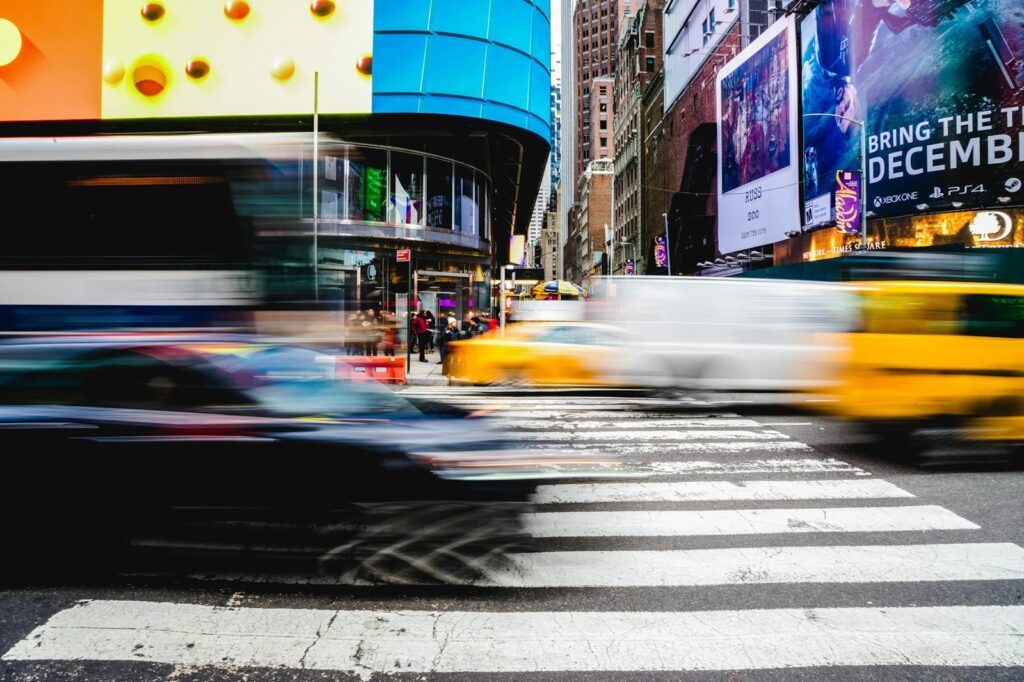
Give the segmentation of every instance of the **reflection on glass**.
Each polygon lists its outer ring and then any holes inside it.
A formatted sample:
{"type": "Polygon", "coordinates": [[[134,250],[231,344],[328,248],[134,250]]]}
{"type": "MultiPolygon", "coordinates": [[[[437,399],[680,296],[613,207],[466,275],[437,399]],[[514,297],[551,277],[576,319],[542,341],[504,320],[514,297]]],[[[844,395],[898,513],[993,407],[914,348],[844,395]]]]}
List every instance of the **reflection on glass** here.
{"type": "Polygon", "coordinates": [[[391,184],[390,209],[391,221],[396,223],[417,225],[421,224],[422,209],[422,179],[423,161],[422,157],[396,152],[392,152],[391,157],[391,184]]]}
{"type": "Polygon", "coordinates": [[[428,227],[447,229],[452,229],[452,163],[434,159],[427,159],[428,176],[427,181],[427,199],[426,222],[428,227]]]}
{"type": "Polygon", "coordinates": [[[477,236],[479,233],[478,222],[480,218],[478,189],[474,181],[473,171],[457,166],[455,181],[455,217],[456,229],[464,235],[477,236]]]}
{"type": "Polygon", "coordinates": [[[346,215],[349,220],[363,220],[375,222],[385,222],[385,209],[387,152],[379,149],[350,147],[347,151],[346,167],[346,215]]]}

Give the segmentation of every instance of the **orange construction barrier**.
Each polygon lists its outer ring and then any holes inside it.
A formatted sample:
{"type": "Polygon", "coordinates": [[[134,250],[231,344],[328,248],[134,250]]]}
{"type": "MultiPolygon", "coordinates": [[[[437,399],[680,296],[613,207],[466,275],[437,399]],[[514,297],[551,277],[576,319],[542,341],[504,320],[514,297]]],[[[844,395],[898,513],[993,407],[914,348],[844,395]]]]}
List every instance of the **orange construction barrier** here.
{"type": "Polygon", "coordinates": [[[406,358],[391,356],[343,356],[336,357],[336,375],[338,379],[353,381],[377,381],[389,384],[406,384],[406,358]]]}

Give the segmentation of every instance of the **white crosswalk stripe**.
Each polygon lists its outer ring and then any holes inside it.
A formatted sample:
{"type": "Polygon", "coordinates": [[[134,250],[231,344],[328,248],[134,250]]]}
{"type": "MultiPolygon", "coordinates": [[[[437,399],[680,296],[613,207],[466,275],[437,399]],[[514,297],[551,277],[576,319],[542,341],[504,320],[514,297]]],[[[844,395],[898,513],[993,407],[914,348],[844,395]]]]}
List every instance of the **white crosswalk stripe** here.
{"type": "MultiPolygon", "coordinates": [[[[982,536],[977,523],[889,482],[854,464],[821,455],[799,438],[809,423],[796,417],[755,418],[715,409],[711,402],[643,396],[546,392],[512,393],[509,388],[446,387],[405,388],[402,395],[441,401],[484,414],[520,449],[530,452],[593,454],[620,460],[643,478],[604,478],[539,485],[523,522],[536,546],[507,555],[466,588],[467,594],[512,594],[522,609],[437,610],[261,608],[97,599],[58,611],[2,656],[5,661],[139,661],[188,666],[221,666],[326,670],[369,678],[377,673],[469,673],[743,671],[824,666],[1024,666],[1024,607],[970,604],[921,607],[911,603],[867,608],[838,608],[828,603],[830,590],[815,588],[820,604],[802,599],[796,608],[691,611],[676,601],[657,611],[602,611],[601,597],[620,587],[656,595],[670,589],[771,591],[770,605],[786,607],[783,586],[850,584],[868,590],[889,586],[1024,581],[1024,547],[982,536]],[[565,610],[530,611],[531,596],[557,594],[560,588],[579,590],[591,600],[577,608],[569,598],[565,610]]],[[[358,586],[357,594],[371,594],[375,586],[360,577],[234,574],[218,577],[237,581],[358,586]]]]}
{"type": "Polygon", "coordinates": [[[868,583],[937,581],[1024,580],[1024,548],[1009,543],[976,543],[878,546],[747,547],[719,549],[644,551],[564,551],[512,554],[510,564],[492,572],[487,584],[509,587],[649,587],[786,583],[868,583]]]}
{"type": "Polygon", "coordinates": [[[59,612],[4,655],[4,660],[137,661],[194,665],[326,670],[369,677],[397,673],[526,673],[569,671],[730,671],[821,666],[1024,666],[1024,606],[781,609],[686,612],[539,612],[415,611],[225,608],[185,604],[96,600],[59,612]]]}
{"type": "Polygon", "coordinates": [[[859,508],[760,509],[685,511],[620,511],[550,512],[525,514],[526,530],[534,537],[694,536],[741,535],[823,532],[837,533],[977,529],[976,525],[939,506],[859,508]]]}
{"type": "Polygon", "coordinates": [[[539,504],[631,502],[637,501],[680,502],[713,501],[760,501],[793,500],[909,498],[913,495],[888,482],[874,479],[836,479],[832,480],[795,480],[730,482],[730,481],[598,483],[547,485],[539,486],[533,500],[539,504]]]}

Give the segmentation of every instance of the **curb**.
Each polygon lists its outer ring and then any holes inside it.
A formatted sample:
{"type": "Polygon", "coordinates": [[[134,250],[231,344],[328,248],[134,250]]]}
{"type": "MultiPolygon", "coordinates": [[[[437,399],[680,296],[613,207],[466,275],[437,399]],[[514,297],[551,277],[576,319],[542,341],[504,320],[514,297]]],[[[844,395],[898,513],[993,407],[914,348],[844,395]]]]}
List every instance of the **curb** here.
{"type": "Polygon", "coordinates": [[[451,383],[449,378],[445,376],[441,376],[437,377],[406,377],[406,385],[411,386],[425,386],[450,385],[451,383]]]}

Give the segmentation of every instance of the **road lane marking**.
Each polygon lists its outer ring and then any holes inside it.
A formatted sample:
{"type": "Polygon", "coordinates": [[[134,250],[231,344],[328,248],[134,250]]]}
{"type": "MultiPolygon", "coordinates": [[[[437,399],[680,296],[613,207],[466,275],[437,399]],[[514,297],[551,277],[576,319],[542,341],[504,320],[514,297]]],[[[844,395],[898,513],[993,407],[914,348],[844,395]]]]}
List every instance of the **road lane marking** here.
{"type": "Polygon", "coordinates": [[[912,494],[886,481],[875,479],[831,479],[827,480],[731,481],[653,482],[587,483],[538,486],[533,502],[540,504],[567,503],[598,503],[648,501],[672,502],[721,501],[748,501],[905,498],[913,498],[912,494]]]}
{"type": "Polygon", "coordinates": [[[365,680],[388,673],[529,673],[575,671],[648,672],[781,669],[799,667],[872,666],[1004,667],[1024,665],[1024,606],[966,606],[728,610],[689,612],[610,612],[348,611],[250,608],[226,609],[202,605],[96,600],[58,612],[3,656],[4,660],[131,661],[186,665],[328,670],[353,674],[365,680]]]}
{"type": "Polygon", "coordinates": [[[765,425],[749,419],[707,418],[688,418],[684,419],[668,418],[648,418],[613,421],[592,419],[584,420],[545,422],[541,423],[533,420],[521,420],[500,418],[493,420],[495,424],[511,430],[551,430],[630,429],[652,428],[663,429],[726,428],[756,428],[765,425]]]}
{"type": "Polygon", "coordinates": [[[704,442],[663,442],[655,445],[627,443],[618,443],[601,445],[593,442],[566,442],[560,439],[541,440],[537,439],[515,444],[517,449],[549,451],[580,450],[617,456],[622,458],[635,457],[667,456],[675,454],[686,455],[695,453],[708,454],[768,454],[775,453],[812,452],[813,448],[801,442],[790,440],[732,441],[704,442]]]}
{"type": "Polygon", "coordinates": [[[660,430],[627,430],[562,433],[549,431],[541,432],[517,432],[516,438],[522,440],[534,440],[615,441],[619,440],[630,441],[655,441],[698,440],[702,439],[713,440],[762,440],[788,439],[789,436],[773,430],[754,431],[750,430],[660,430]]]}
{"type": "MultiPolygon", "coordinates": [[[[831,458],[825,459],[803,458],[801,459],[762,459],[719,462],[706,460],[637,462],[630,465],[634,467],[647,470],[656,476],[702,475],[715,476],[725,476],[753,474],[826,473],[847,473],[859,476],[870,476],[869,472],[845,462],[831,458]]],[[[781,445],[804,445],[799,443],[782,442],[781,445]]]]}
{"type": "Polygon", "coordinates": [[[651,587],[793,583],[886,583],[948,581],[1024,580],[1024,549],[1012,543],[978,543],[875,546],[769,547],[659,551],[594,551],[542,552],[510,555],[510,565],[492,571],[485,585],[533,588],[568,587],[651,587]]]}
{"type": "Polygon", "coordinates": [[[667,537],[803,533],[891,532],[978,529],[976,525],[941,507],[935,506],[905,506],[901,507],[722,510],[692,511],[612,511],[548,512],[524,514],[524,522],[528,533],[534,537],[667,537]]]}

